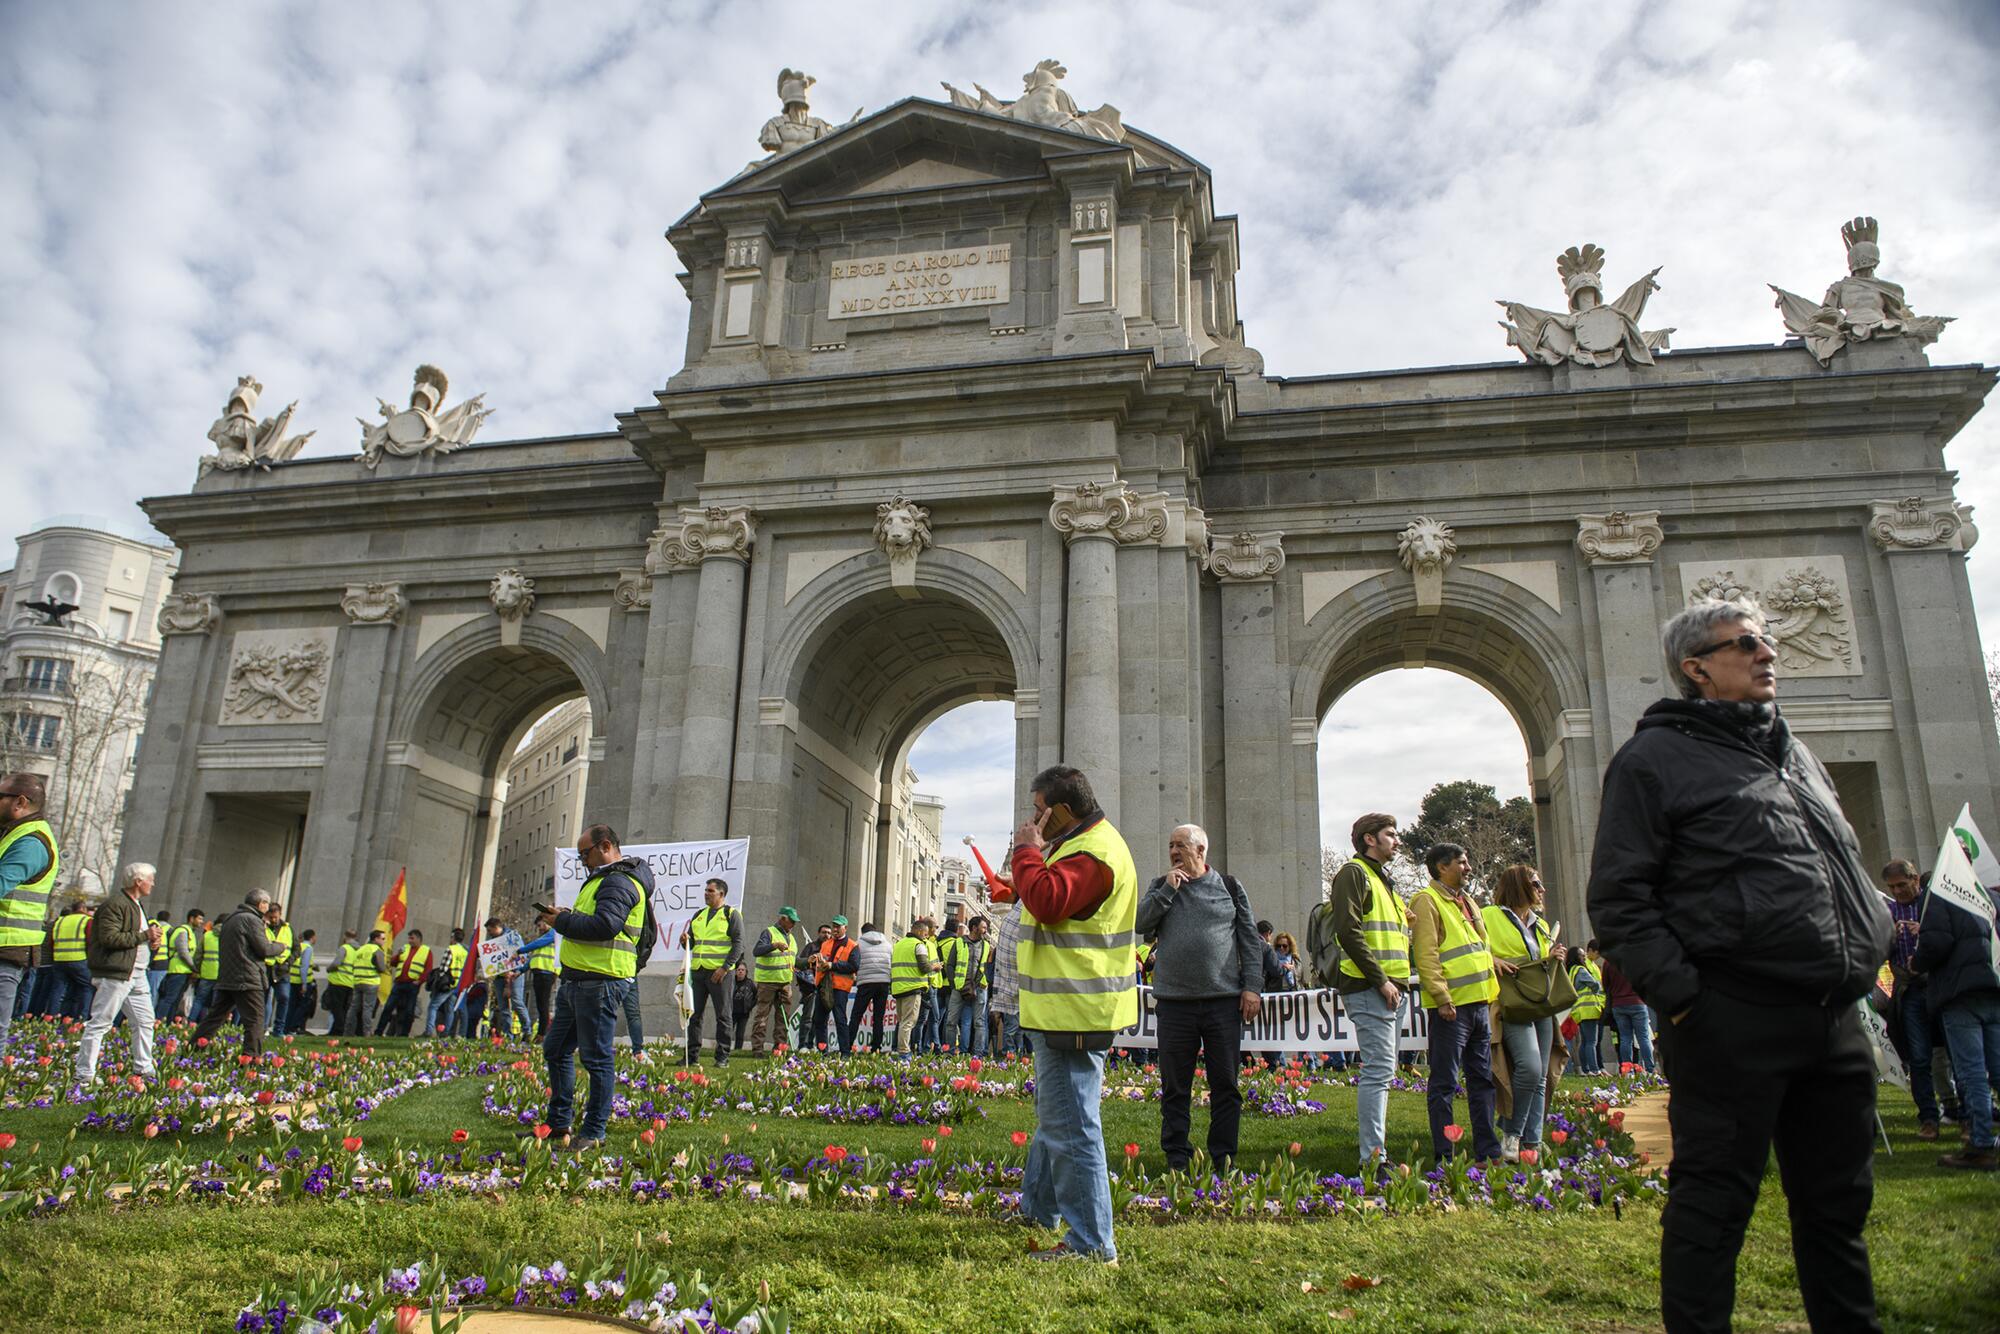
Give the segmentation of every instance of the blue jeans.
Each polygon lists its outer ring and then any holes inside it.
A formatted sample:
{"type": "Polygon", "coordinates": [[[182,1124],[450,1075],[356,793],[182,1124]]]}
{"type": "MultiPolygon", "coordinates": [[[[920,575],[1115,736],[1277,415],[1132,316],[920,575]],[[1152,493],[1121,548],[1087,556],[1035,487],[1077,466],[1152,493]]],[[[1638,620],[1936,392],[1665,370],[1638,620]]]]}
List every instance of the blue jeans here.
{"type": "Polygon", "coordinates": [[[31,988],[30,970],[18,964],[0,961],[0,1039],[4,1039],[11,1028],[17,1004],[21,1002],[31,988]]]}
{"type": "Polygon", "coordinates": [[[601,1139],[607,1131],[614,1091],[613,1042],[619,997],[617,980],[607,979],[564,979],[559,983],[551,1025],[542,1045],[552,1094],[545,1120],[554,1133],[566,1133],[572,1125],[575,1089],[575,1066],[579,1059],[590,1081],[580,1137],[601,1139]]]}
{"type": "Polygon", "coordinates": [[[158,967],[150,967],[147,971],[147,978],[149,993],[149,998],[155,1005],[155,1015],[158,1016],[157,1003],[166,973],[165,963],[161,963],[158,967]]]}
{"type": "Polygon", "coordinates": [[[1473,1158],[1486,1160],[1500,1157],[1500,1148],[1494,1126],[1495,1091],[1491,1073],[1489,1008],[1484,1002],[1455,1007],[1455,1017],[1447,1022],[1434,1008],[1429,1019],[1429,1078],[1427,1100],[1434,1158],[1439,1163],[1452,1156],[1454,1147],[1443,1132],[1454,1121],[1454,1103],[1463,1070],[1473,1143],[1473,1158]]]}
{"type": "Polygon", "coordinates": [[[293,988],[289,980],[274,981],[268,990],[266,1022],[268,1031],[272,1037],[282,1037],[288,1030],[290,1017],[293,988]]]}
{"type": "Polygon", "coordinates": [[[286,1033],[296,1035],[306,1033],[308,988],[305,984],[293,985],[289,1011],[286,1020],[286,1033]]]}
{"type": "Polygon", "coordinates": [[[189,1016],[191,1022],[198,1023],[205,1015],[217,986],[217,979],[199,979],[194,984],[193,1000],[189,1016]]]}
{"type": "Polygon", "coordinates": [[[1512,1112],[1504,1127],[1506,1133],[1519,1137],[1523,1147],[1539,1148],[1545,1111],[1546,1075],[1554,1032],[1553,1017],[1546,1017],[1529,1023],[1502,1023],[1502,1041],[1511,1069],[1512,1112]]]}
{"type": "Polygon", "coordinates": [[[1650,1073],[1655,1069],[1649,1010],[1643,1005],[1613,1006],[1610,1013],[1617,1036],[1618,1059],[1621,1065],[1636,1064],[1650,1073]]]}
{"type": "Polygon", "coordinates": [[[962,992],[955,991],[950,994],[947,1014],[946,1031],[951,1034],[958,1052],[980,1057],[985,1055],[987,1026],[986,1011],[986,993],[976,989],[969,1001],[962,992]]]}
{"type": "Polygon", "coordinates": [[[1343,995],[1340,1001],[1356,1033],[1361,1064],[1357,1092],[1359,1160],[1364,1172],[1379,1158],[1386,1163],[1386,1122],[1389,1085],[1397,1065],[1398,1030],[1407,996],[1392,1008],[1375,989],[1368,989],[1343,995]]]}
{"type": "Polygon", "coordinates": [[[633,978],[619,981],[620,1000],[631,1044],[635,1051],[643,1047],[644,1039],[637,980],[633,978]]]}
{"type": "Polygon", "coordinates": [[[163,980],[158,1000],[155,1007],[156,1025],[163,1025],[175,1018],[184,997],[195,975],[187,973],[168,973],[163,980]]]}
{"type": "Polygon", "coordinates": [[[427,1005],[424,1029],[427,1035],[438,1035],[441,1024],[446,1035],[450,1035],[455,1024],[460,993],[454,990],[432,994],[427,1005]]]}
{"type": "Polygon", "coordinates": [[[935,1052],[941,1048],[941,1014],[940,991],[934,987],[922,993],[922,1009],[913,1049],[920,1052],[935,1052]]]}
{"type": "Polygon", "coordinates": [[[1602,1069],[1600,1042],[1602,1019],[1579,1019],[1578,1024],[1579,1033],[1577,1041],[1578,1061],[1578,1072],[1584,1074],[1598,1074],[1602,1069]]]}
{"type": "Polygon", "coordinates": [[[1921,1121],[1935,1125],[1940,1119],[1931,1056],[1938,1043],[1938,1023],[1930,1008],[1927,986],[1905,985],[1897,999],[1902,1029],[1901,1035],[1911,1094],[1921,1121]]]}
{"type": "Polygon", "coordinates": [[[1105,1260],[1116,1258],[1107,1163],[1100,1116],[1101,1091],[1106,1052],[1065,1050],[1051,1046],[1043,1033],[1030,1032],[1035,1061],[1037,1125],[1026,1160],[1021,1199],[1022,1211],[1043,1227],[1054,1227],[1058,1219],[1067,1224],[1069,1247],[1105,1260]]]}
{"type": "Polygon", "coordinates": [[[67,961],[53,965],[57,978],[57,988],[51,1000],[53,1012],[65,1018],[88,1018],[94,986],[87,962],[67,961]]]}
{"type": "Polygon", "coordinates": [[[1939,1015],[1970,1134],[1970,1146],[1976,1150],[1992,1150],[1996,1147],[1991,1081],[2000,1070],[2000,992],[1986,990],[1960,996],[1940,1008],[1939,1015]]]}

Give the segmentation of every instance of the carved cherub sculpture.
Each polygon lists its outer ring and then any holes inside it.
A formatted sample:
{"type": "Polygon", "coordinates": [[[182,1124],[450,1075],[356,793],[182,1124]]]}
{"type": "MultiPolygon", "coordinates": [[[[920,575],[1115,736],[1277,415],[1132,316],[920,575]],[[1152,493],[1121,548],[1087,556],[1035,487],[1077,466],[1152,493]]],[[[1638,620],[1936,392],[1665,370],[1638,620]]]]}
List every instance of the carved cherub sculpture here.
{"type": "Polygon", "coordinates": [[[251,375],[240,376],[225,405],[224,414],[211,425],[206,437],[217,446],[218,453],[201,458],[198,476],[213,470],[233,471],[255,467],[268,472],[272,464],[292,459],[316,432],[287,437],[285,433],[297,404],[295,400],[274,417],[259,422],[254,415],[263,386],[251,375]]]}
{"type": "Polygon", "coordinates": [[[1921,347],[1935,342],[1952,317],[1918,316],[1907,306],[1902,286],[1873,276],[1880,260],[1878,223],[1873,217],[1857,217],[1841,226],[1851,272],[1830,286],[1818,307],[1785,289],[1770,285],[1788,331],[1803,339],[1810,353],[1824,365],[1844,345],[1874,338],[1907,337],[1921,347]]]}
{"type": "Polygon", "coordinates": [[[976,94],[968,94],[948,83],[942,84],[954,106],[1122,143],[1125,134],[1120,111],[1109,103],[1085,114],[1071,96],[1058,85],[1068,72],[1057,59],[1043,59],[1023,78],[1024,90],[1019,98],[1006,103],[975,82],[976,94]]]}
{"type": "Polygon", "coordinates": [[[482,408],[484,394],[474,396],[447,411],[439,411],[449,386],[446,375],[435,366],[423,365],[416,369],[409,407],[402,409],[378,398],[382,422],[373,424],[359,418],[363,433],[361,461],[372,471],[385,454],[399,457],[425,453],[445,454],[467,445],[493,410],[482,408]]]}
{"type": "Polygon", "coordinates": [[[1553,366],[1565,361],[1601,368],[1624,358],[1651,366],[1655,349],[1666,349],[1673,328],[1642,332],[1638,324],[1650,293],[1660,289],[1655,280],[1658,267],[1630,286],[1615,302],[1603,305],[1602,266],[1606,252],[1594,244],[1570,247],[1555,262],[1564,283],[1569,309],[1561,314],[1502,299],[1500,303],[1511,322],[1503,321],[1509,344],[1522,350],[1527,359],[1553,366]]]}

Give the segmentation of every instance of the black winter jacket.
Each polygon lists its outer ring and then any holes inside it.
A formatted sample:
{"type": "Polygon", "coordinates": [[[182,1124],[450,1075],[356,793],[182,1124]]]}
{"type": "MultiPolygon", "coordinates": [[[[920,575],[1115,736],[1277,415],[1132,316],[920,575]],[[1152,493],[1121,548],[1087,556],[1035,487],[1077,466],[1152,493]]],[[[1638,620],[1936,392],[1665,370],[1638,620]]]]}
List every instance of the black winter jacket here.
{"type": "Polygon", "coordinates": [[[1651,1005],[1670,1017],[1687,1009],[1705,985],[1751,1002],[1839,1004],[1867,995],[1890,946],[1891,921],[1859,858],[1858,846],[1825,767],[1777,721],[1770,755],[1695,701],[1663,700],[1652,706],[1608,767],[1587,896],[1591,921],[1604,950],[1651,1005]]]}
{"type": "Polygon", "coordinates": [[[2000,976],[1993,968],[1990,943],[1993,931],[1986,921],[1939,895],[1931,894],[1923,908],[1914,968],[1927,979],[1929,1003],[1933,1013],[1949,1003],[1979,991],[2000,989],[2000,976]]]}
{"type": "Polygon", "coordinates": [[[217,925],[217,941],[220,954],[217,987],[220,991],[253,991],[266,989],[269,981],[267,962],[284,953],[284,946],[269,937],[266,921],[263,915],[245,903],[225,915],[217,925]]]}

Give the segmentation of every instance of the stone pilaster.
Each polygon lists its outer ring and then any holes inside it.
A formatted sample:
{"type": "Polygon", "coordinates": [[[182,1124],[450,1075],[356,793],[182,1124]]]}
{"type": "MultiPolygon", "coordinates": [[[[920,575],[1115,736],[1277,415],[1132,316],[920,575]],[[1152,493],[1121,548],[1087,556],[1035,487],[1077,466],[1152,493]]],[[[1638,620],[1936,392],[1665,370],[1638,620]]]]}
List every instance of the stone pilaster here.
{"type": "Polygon", "coordinates": [[[1063,735],[1064,761],[1086,772],[1108,815],[1116,822],[1121,810],[1121,715],[1117,549],[1121,542],[1142,541],[1156,519],[1163,534],[1165,514],[1143,510],[1140,499],[1125,483],[1090,483],[1056,487],[1050,522],[1065,538],[1068,548],[1063,735]]]}
{"type": "Polygon", "coordinates": [[[1659,630],[1663,620],[1656,595],[1654,558],[1665,540],[1657,511],[1579,515],[1576,548],[1588,560],[1600,667],[1593,672],[1594,724],[1599,735],[1618,741],[1630,736],[1644,710],[1664,695],[1674,693],[1665,687],[1665,668],[1659,644],[1659,630]]]}
{"type": "Polygon", "coordinates": [[[1281,795],[1291,790],[1293,728],[1281,664],[1276,576],[1286,563],[1281,532],[1242,532],[1217,540],[1206,556],[1205,567],[1220,583],[1223,732],[1228,741],[1227,779],[1223,795],[1230,871],[1247,886],[1259,886],[1265,896],[1283,899],[1279,909],[1285,920],[1304,921],[1304,913],[1291,872],[1287,832],[1292,809],[1281,795]]]}
{"type": "Polygon", "coordinates": [[[754,536],[754,521],[746,508],[682,508],[677,532],[669,530],[662,558],[669,563],[700,563],[674,799],[674,834],[683,839],[720,838],[726,834],[741,662],[745,589],[754,536]]]}

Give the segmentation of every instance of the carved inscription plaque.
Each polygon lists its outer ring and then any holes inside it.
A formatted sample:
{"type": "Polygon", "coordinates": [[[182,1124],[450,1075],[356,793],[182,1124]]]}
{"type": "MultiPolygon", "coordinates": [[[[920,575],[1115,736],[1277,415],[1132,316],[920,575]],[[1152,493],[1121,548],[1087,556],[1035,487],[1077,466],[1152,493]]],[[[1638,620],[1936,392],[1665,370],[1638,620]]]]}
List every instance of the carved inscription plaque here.
{"type": "Polygon", "coordinates": [[[1010,300],[1011,244],[835,260],[830,264],[829,319],[842,319],[1001,304],[1010,300]]]}

